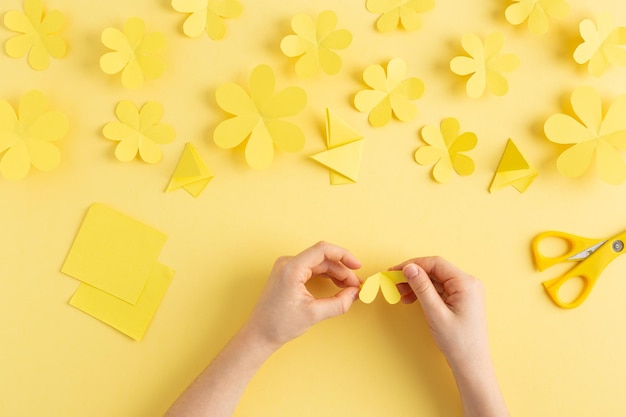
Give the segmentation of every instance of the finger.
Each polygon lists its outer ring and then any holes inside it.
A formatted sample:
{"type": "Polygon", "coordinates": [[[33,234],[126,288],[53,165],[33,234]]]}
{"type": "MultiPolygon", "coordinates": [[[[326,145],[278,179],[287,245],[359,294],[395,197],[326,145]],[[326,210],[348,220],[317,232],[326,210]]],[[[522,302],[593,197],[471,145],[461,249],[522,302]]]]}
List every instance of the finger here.
{"type": "Polygon", "coordinates": [[[447,308],[444,302],[434,286],[429,276],[424,269],[414,263],[410,263],[403,268],[403,272],[417,299],[420,303],[427,316],[436,315],[441,315],[447,308]]]}
{"type": "Polygon", "coordinates": [[[415,264],[419,266],[435,281],[444,282],[456,277],[467,275],[465,272],[452,263],[439,256],[433,256],[429,257],[425,257],[415,258],[404,262],[391,268],[393,270],[401,270],[406,266],[410,264],[415,264]]]}
{"type": "Polygon", "coordinates": [[[409,282],[405,282],[401,283],[395,284],[400,294],[403,296],[410,294],[414,294],[412,289],[408,283],[409,282]]]}
{"type": "Polygon", "coordinates": [[[410,293],[402,296],[401,299],[401,303],[406,304],[410,304],[414,303],[417,299],[417,298],[414,292],[411,291],[410,293]]]}
{"type": "Polygon", "coordinates": [[[332,279],[335,283],[342,282],[339,286],[343,287],[348,286],[360,286],[360,281],[354,272],[343,264],[334,261],[326,260],[320,264],[310,269],[313,276],[326,276],[332,279]]]}
{"type": "Polygon", "coordinates": [[[357,269],[361,267],[360,261],[346,249],[326,242],[318,242],[318,243],[300,253],[293,258],[293,261],[306,268],[312,268],[320,264],[325,260],[329,260],[341,263],[351,269],[357,269]]]}
{"type": "Polygon", "coordinates": [[[315,316],[315,321],[317,322],[343,314],[347,312],[358,296],[359,289],[354,287],[350,287],[342,290],[332,297],[317,299],[312,302],[313,304],[315,316]]]}

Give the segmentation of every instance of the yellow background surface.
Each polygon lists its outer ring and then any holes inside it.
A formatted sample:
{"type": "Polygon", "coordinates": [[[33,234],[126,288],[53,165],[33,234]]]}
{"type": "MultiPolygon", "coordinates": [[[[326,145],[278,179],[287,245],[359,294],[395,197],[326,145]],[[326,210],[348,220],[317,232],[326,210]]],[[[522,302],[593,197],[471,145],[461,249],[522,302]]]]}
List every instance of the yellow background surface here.
{"type": "MultiPolygon", "coordinates": [[[[166,409],[245,321],[277,256],[296,253],[321,239],[348,247],[363,263],[361,278],[415,256],[440,254],[485,281],[494,361],[506,400],[514,416],[613,416],[626,414],[623,377],[626,373],[626,334],[623,330],[626,258],[611,264],[584,305],[572,311],[558,309],[545,295],[540,283],[563,270],[534,271],[530,254],[530,238],[550,228],[591,237],[612,236],[625,226],[626,186],[607,186],[592,172],[579,179],[564,178],[555,169],[555,159],[566,148],[548,142],[541,130],[548,116],[566,110],[571,91],[582,84],[596,87],[607,102],[626,91],[626,68],[612,68],[601,78],[593,78],[570,58],[579,40],[578,23],[603,11],[612,11],[620,25],[626,25],[626,14],[622,0],[570,0],[572,13],[543,36],[532,36],[525,27],[512,27],[503,18],[508,1],[437,1],[435,10],[425,13],[421,31],[379,34],[374,27],[377,16],[366,11],[364,1],[245,0],[243,16],[228,21],[225,40],[189,39],[182,34],[183,14],[176,13],[166,0],[100,1],[46,0],[47,10],[60,9],[67,15],[68,56],[41,72],[31,70],[26,61],[0,54],[0,97],[16,105],[23,94],[34,87],[44,92],[53,108],[69,115],[71,132],[60,142],[62,165],[50,173],[33,172],[20,183],[0,179],[0,416],[154,417],[166,409]],[[79,283],[59,271],[88,207],[94,202],[106,204],[163,231],[169,237],[158,260],[177,272],[145,338],[138,343],[67,304],[79,283]],[[219,85],[231,81],[247,86],[251,68],[263,62],[275,68],[278,89],[297,84],[308,92],[307,109],[292,119],[306,132],[306,148],[296,155],[279,152],[269,170],[256,171],[246,167],[242,151],[219,150],[212,141],[212,130],[228,116],[218,108],[213,94],[219,85]],[[370,64],[381,64],[396,56],[408,61],[409,75],[421,78],[427,86],[415,121],[373,129],[352,105],[353,95],[363,87],[361,72],[370,64]],[[123,89],[119,77],[102,74],[97,63],[106,50],[99,38],[106,27],[119,27],[132,15],[145,19],[149,31],[160,30],[167,36],[165,75],[135,91],[123,89]],[[301,80],[293,72],[294,61],[283,56],[278,47],[296,13],[315,15],[328,8],[337,11],[340,27],[353,31],[353,45],[340,52],[344,65],[340,75],[301,80]],[[177,129],[176,142],[162,146],[164,160],[156,165],[117,162],[113,142],[103,139],[102,126],[113,119],[115,106],[122,99],[162,102],[165,121],[177,129]],[[449,71],[449,59],[462,53],[460,38],[468,31],[484,36],[497,29],[506,35],[504,51],[519,54],[522,67],[508,76],[511,88],[507,97],[466,98],[463,80],[449,71]],[[413,162],[413,152],[423,144],[417,133],[425,124],[438,124],[443,117],[457,117],[463,131],[475,131],[480,141],[472,153],[477,169],[471,177],[455,177],[443,186],[432,181],[429,169],[413,162]],[[366,137],[361,176],[357,185],[329,186],[328,171],[308,158],[325,149],[324,108],[330,107],[366,137]],[[525,195],[509,188],[492,195],[487,189],[509,136],[540,173],[525,195]],[[187,140],[192,142],[216,176],[197,200],[182,190],[163,193],[187,140]]],[[[457,416],[462,413],[453,378],[431,338],[418,305],[388,305],[380,297],[371,305],[355,304],[349,314],[320,324],[273,356],[252,381],[235,415],[239,416],[457,416]]],[[[21,0],[2,0],[0,13],[21,8],[21,0]]],[[[318,294],[329,293],[330,285],[318,281],[312,285],[318,294]]],[[[14,34],[0,25],[1,43],[14,34]]]]}

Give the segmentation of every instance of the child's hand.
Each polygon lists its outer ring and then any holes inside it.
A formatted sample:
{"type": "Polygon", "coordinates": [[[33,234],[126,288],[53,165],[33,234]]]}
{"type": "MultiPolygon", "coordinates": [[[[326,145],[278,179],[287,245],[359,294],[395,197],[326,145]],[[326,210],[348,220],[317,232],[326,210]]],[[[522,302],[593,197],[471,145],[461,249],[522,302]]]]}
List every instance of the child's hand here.
{"type": "Polygon", "coordinates": [[[342,314],[348,311],[359,293],[360,281],[353,270],[360,268],[361,264],[352,254],[345,249],[325,242],[320,242],[293,257],[282,257],[277,259],[271,272],[264,290],[246,326],[246,330],[253,332],[258,338],[272,349],[277,349],[285,343],[303,333],[314,324],[322,320],[342,314]],[[317,299],[308,291],[305,285],[308,280],[316,275],[329,278],[339,287],[344,288],[333,297],[317,299]]]}
{"type": "Polygon", "coordinates": [[[480,364],[482,360],[489,361],[489,348],[484,303],[484,290],[481,282],[440,257],[414,258],[391,269],[402,270],[409,283],[398,284],[404,304],[419,300],[436,343],[446,357],[452,368],[464,367],[471,363],[480,364]]]}

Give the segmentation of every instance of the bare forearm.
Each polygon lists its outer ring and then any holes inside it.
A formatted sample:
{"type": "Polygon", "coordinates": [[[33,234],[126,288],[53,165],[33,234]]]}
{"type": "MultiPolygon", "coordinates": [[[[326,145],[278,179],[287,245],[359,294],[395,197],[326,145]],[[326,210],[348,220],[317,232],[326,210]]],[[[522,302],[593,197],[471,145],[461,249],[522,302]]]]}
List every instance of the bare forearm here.
{"type": "Polygon", "coordinates": [[[464,417],[508,417],[510,416],[499,387],[494,369],[490,359],[486,359],[481,361],[477,361],[472,364],[465,364],[461,366],[453,366],[453,370],[463,405],[463,411],[464,417]]]}
{"type": "Polygon", "coordinates": [[[246,387],[256,372],[275,350],[271,347],[264,345],[248,327],[244,327],[233,338],[222,351],[196,379],[168,411],[164,417],[226,417],[232,415],[246,387]]]}

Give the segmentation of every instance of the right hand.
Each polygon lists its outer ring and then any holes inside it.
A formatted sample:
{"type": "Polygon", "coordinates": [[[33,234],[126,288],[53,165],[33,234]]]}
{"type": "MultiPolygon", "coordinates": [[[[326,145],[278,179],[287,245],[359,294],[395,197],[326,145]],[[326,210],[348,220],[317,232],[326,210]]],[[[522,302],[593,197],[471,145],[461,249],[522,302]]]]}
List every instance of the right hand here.
{"type": "Polygon", "coordinates": [[[484,304],[484,288],[479,280],[461,270],[451,263],[439,257],[413,258],[390,269],[403,271],[408,283],[397,284],[404,304],[419,300],[436,343],[453,369],[481,366],[484,361],[490,362],[489,346],[484,304]]]}

